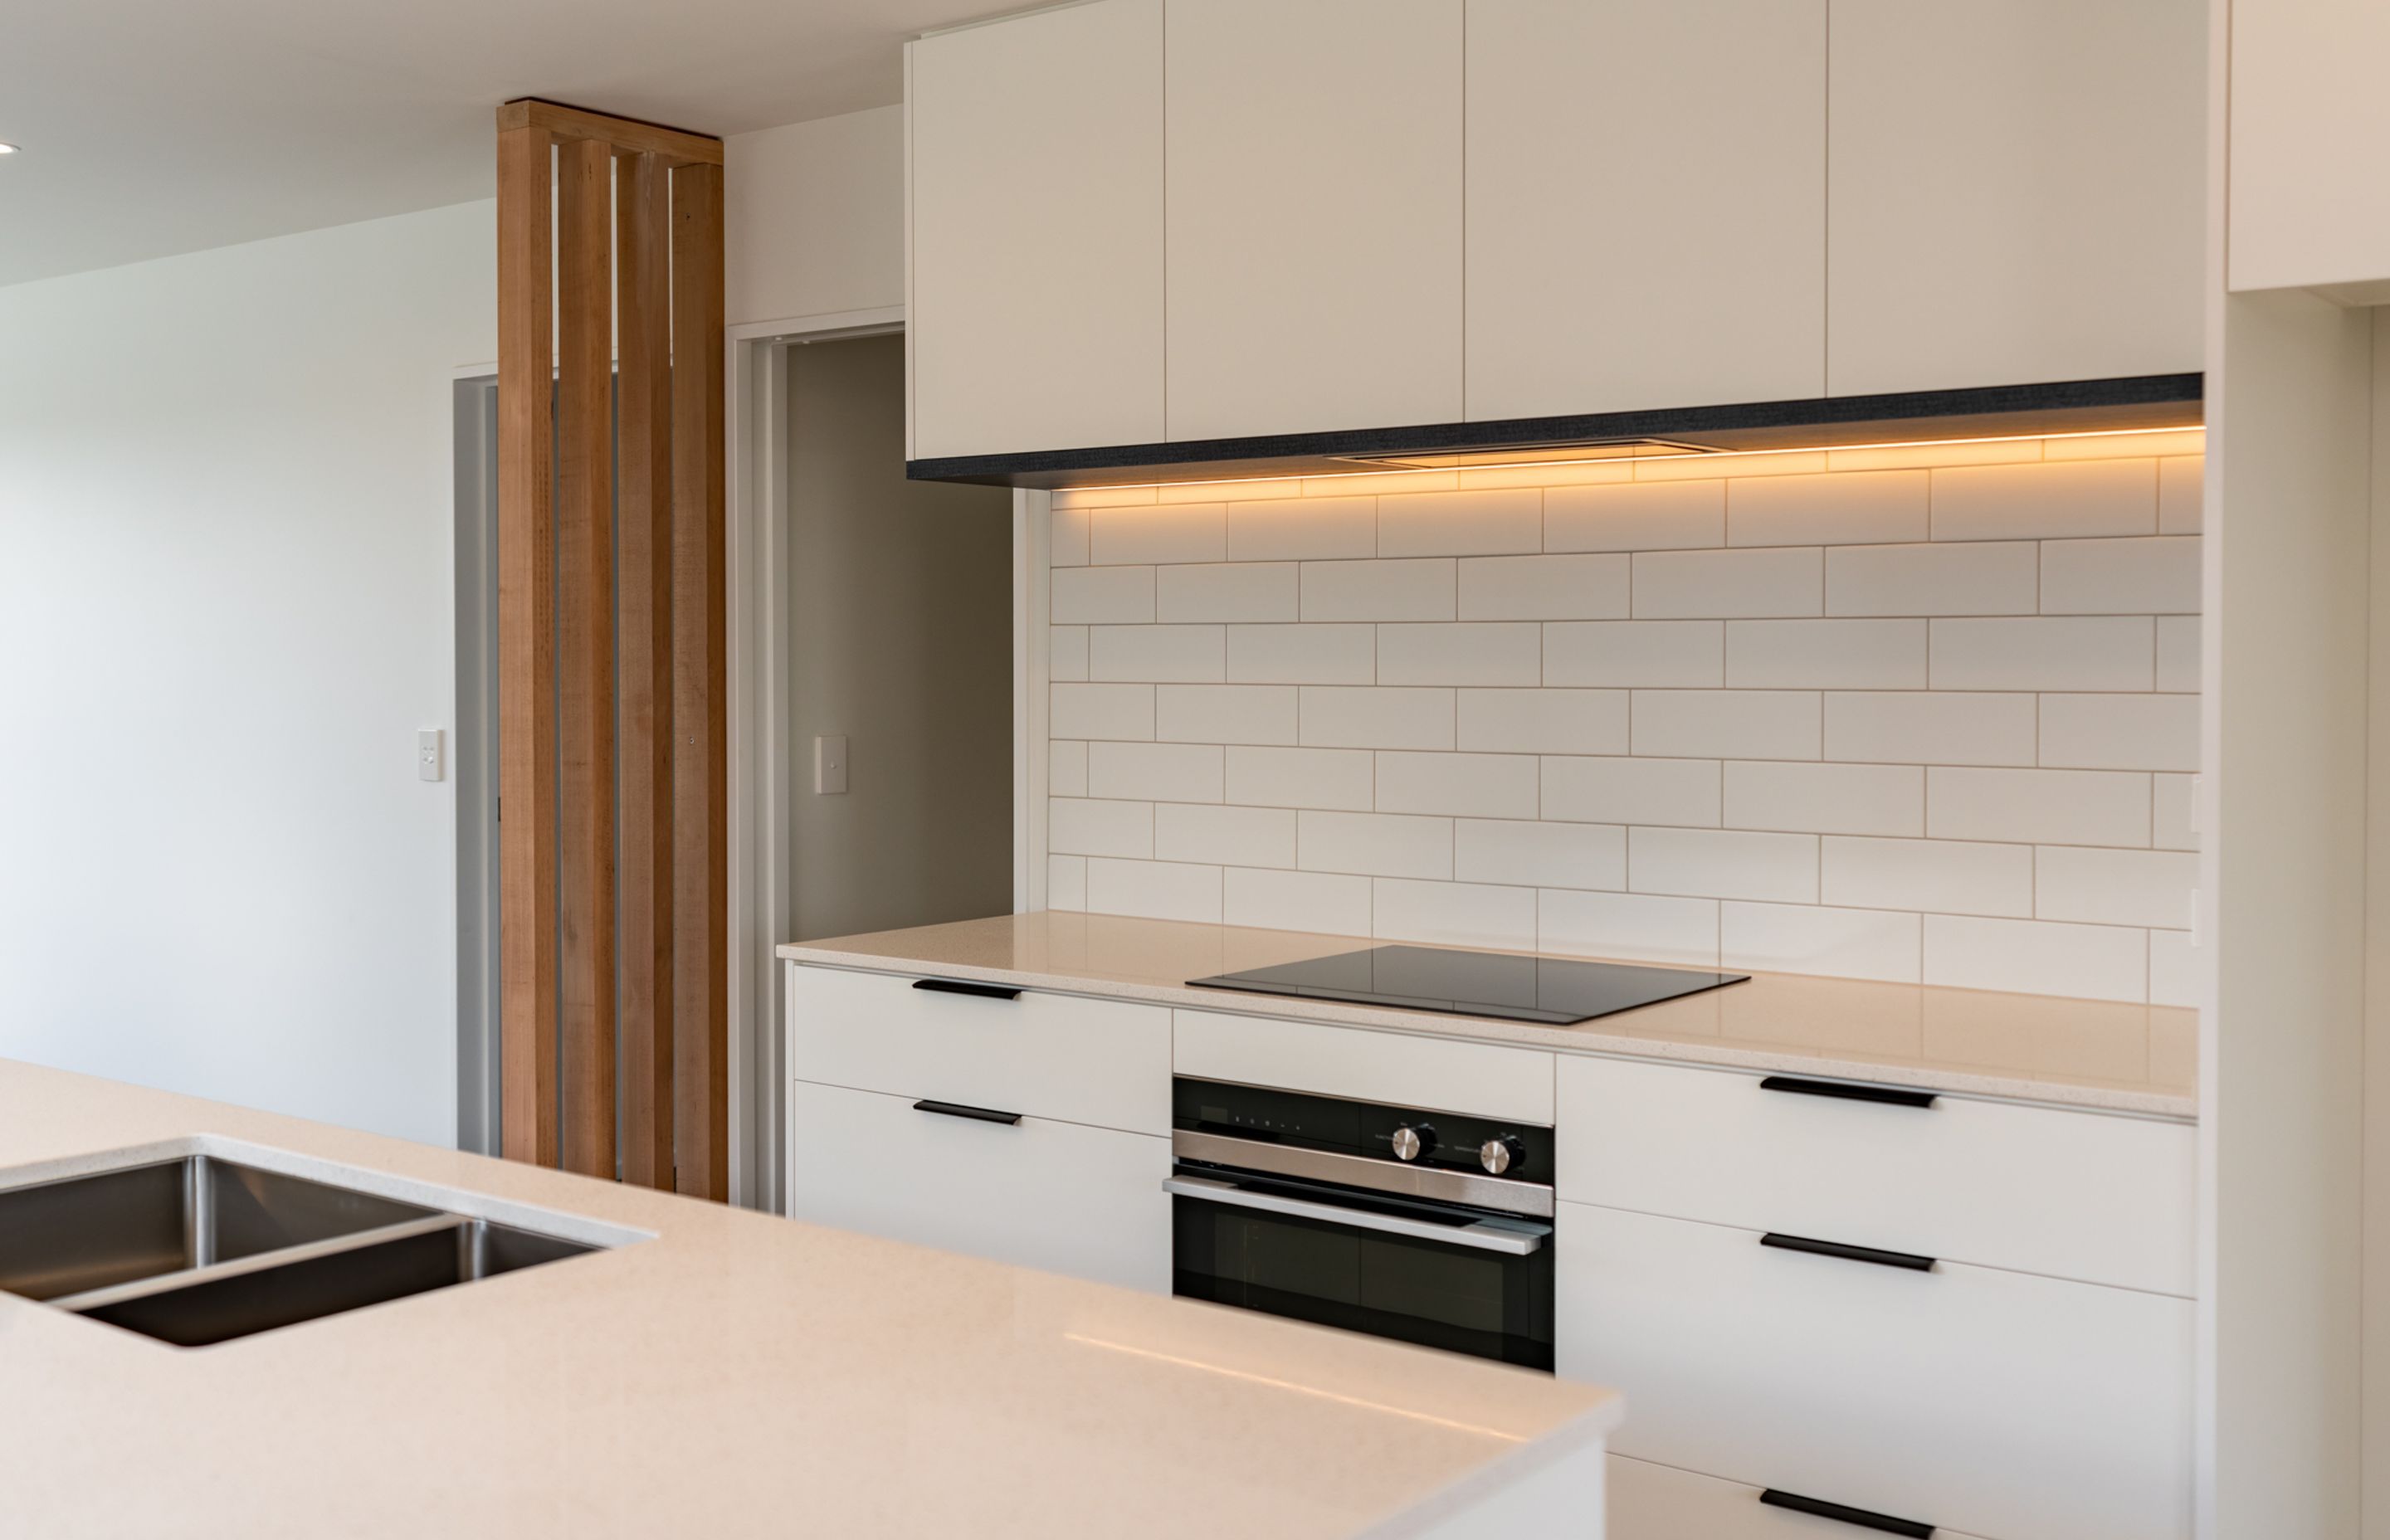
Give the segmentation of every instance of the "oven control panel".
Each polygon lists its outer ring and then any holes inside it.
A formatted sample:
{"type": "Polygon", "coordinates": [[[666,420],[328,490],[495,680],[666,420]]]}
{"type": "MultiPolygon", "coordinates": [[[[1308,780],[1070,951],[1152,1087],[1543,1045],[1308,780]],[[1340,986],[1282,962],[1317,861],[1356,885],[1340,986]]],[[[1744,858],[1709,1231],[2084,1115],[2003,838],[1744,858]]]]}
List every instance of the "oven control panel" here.
{"type": "Polygon", "coordinates": [[[1178,1076],[1174,1082],[1174,1127],[1178,1130],[1230,1136],[1244,1139],[1378,1159],[1390,1162],[1546,1185],[1553,1181],[1552,1131],[1547,1128],[1430,1109],[1398,1107],[1178,1076]]]}

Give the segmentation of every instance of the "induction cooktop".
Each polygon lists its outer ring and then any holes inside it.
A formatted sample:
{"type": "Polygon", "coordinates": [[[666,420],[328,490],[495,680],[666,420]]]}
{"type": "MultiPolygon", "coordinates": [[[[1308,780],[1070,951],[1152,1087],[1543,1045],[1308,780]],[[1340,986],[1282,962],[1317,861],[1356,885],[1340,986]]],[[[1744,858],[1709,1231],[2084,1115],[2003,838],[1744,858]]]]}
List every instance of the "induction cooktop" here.
{"type": "Polygon", "coordinates": [[[1189,981],[1189,985],[1566,1026],[1749,980],[1747,975],[1403,945],[1387,945],[1189,981]]]}

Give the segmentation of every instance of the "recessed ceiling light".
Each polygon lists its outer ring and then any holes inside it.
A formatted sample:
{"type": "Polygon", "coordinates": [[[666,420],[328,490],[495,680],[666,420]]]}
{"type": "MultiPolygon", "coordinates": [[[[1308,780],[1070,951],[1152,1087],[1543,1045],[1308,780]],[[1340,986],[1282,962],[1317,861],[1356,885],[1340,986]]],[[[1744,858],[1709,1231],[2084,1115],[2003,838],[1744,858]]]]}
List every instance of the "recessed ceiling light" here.
{"type": "Polygon", "coordinates": [[[0,142],[0,155],[11,155],[19,152],[19,147],[15,145],[0,142]]]}

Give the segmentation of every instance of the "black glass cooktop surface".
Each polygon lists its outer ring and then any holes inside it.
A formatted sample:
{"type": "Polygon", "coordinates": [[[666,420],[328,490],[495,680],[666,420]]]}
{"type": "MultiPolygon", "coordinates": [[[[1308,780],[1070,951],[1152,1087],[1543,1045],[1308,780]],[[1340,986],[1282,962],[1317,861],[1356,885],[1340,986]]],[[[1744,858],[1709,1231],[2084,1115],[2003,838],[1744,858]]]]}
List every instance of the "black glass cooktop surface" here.
{"type": "Polygon", "coordinates": [[[1747,975],[1403,945],[1386,945],[1188,982],[1189,985],[1559,1025],[1569,1025],[1748,980],[1747,975]]]}

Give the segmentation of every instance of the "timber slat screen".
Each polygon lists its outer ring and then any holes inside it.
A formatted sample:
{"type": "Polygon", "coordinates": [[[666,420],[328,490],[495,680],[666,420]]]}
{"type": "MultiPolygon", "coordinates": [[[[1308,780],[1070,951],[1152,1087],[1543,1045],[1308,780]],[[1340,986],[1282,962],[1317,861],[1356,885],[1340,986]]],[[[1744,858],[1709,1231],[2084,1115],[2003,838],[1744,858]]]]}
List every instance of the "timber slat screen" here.
{"type": "Polygon", "coordinates": [[[722,155],[720,140],[532,99],[499,109],[499,709],[503,1149],[508,1157],[716,1199],[727,1198],[727,854],[722,155]]]}

